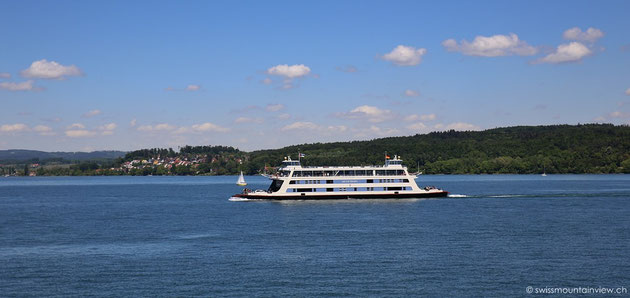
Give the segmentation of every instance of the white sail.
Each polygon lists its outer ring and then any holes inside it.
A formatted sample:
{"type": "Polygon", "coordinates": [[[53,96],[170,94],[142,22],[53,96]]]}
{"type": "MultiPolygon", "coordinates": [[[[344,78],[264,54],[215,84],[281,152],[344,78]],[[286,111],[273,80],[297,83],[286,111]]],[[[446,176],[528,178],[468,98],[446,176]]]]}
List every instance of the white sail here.
{"type": "Polygon", "coordinates": [[[240,175],[237,181],[237,185],[242,186],[248,185],[247,184],[244,178],[242,171],[241,170],[240,175]]]}

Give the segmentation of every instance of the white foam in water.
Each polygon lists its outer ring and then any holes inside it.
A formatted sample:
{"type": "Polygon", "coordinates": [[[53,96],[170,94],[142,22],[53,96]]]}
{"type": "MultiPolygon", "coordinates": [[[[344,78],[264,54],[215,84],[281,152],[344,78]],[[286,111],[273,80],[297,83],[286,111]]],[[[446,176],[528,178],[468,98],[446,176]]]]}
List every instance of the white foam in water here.
{"type": "Polygon", "coordinates": [[[449,194],[448,197],[459,198],[469,197],[467,195],[461,194],[449,194]]]}
{"type": "Polygon", "coordinates": [[[238,197],[231,197],[230,196],[229,201],[250,201],[250,199],[238,197]]]}

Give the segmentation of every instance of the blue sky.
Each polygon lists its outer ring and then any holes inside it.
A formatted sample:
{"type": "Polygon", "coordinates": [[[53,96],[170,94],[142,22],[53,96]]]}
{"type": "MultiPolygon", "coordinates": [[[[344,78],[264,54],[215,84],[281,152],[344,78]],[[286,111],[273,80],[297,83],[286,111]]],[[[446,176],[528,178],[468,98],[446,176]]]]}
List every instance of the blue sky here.
{"type": "Polygon", "coordinates": [[[246,150],[275,148],[298,143],[359,140],[451,129],[474,130],[517,125],[570,124],[599,122],[630,125],[630,2],[626,1],[340,1],[301,3],[297,1],[176,1],[170,2],[16,1],[4,3],[0,16],[3,31],[0,44],[0,149],[34,149],[52,151],[128,150],[152,147],[174,147],[186,145],[230,145],[246,150]]]}

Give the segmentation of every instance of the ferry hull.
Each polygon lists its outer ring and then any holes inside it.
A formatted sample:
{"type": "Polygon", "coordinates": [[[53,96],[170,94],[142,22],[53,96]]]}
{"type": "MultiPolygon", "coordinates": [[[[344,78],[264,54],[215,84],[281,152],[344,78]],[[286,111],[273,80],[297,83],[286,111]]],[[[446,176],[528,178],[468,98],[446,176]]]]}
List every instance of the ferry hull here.
{"type": "Polygon", "coordinates": [[[415,193],[399,193],[397,194],[393,193],[371,194],[337,194],[315,195],[282,195],[256,194],[252,193],[244,194],[239,194],[233,195],[233,197],[245,199],[260,200],[329,200],[352,199],[394,199],[417,198],[424,198],[445,197],[449,194],[446,190],[439,192],[415,193]]]}

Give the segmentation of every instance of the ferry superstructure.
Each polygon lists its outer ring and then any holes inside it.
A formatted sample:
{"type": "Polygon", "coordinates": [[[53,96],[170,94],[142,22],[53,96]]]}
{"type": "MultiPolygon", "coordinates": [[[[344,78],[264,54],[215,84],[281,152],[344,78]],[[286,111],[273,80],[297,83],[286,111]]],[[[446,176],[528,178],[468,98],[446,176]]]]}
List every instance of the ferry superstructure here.
{"type": "Polygon", "coordinates": [[[266,175],[272,182],[267,190],[258,190],[254,191],[246,189],[241,193],[233,196],[234,199],[303,200],[336,199],[370,199],[393,198],[414,198],[443,197],[447,196],[449,192],[430,186],[419,188],[415,180],[416,176],[408,173],[407,167],[402,165],[402,160],[398,155],[391,159],[386,157],[384,166],[334,166],[302,167],[300,160],[293,160],[286,156],[276,175],[266,175]]]}

